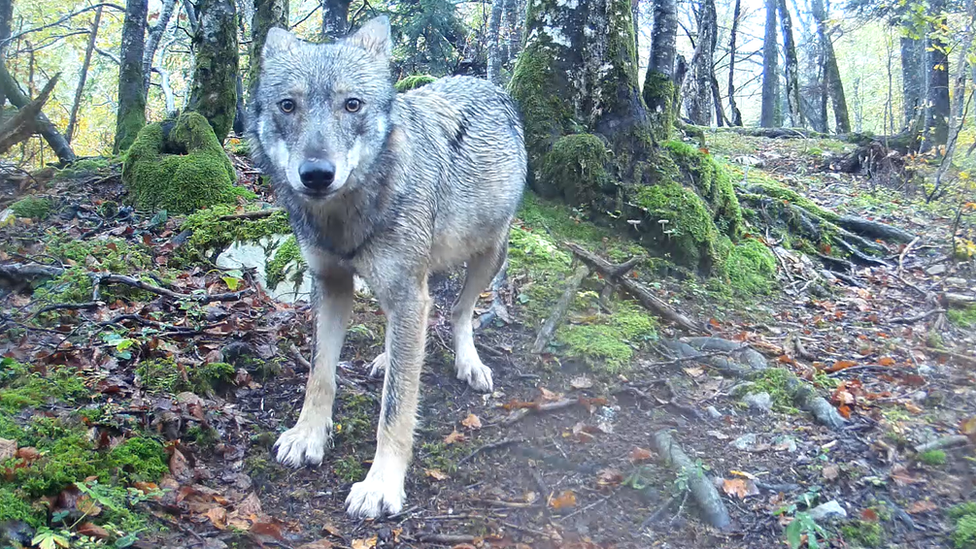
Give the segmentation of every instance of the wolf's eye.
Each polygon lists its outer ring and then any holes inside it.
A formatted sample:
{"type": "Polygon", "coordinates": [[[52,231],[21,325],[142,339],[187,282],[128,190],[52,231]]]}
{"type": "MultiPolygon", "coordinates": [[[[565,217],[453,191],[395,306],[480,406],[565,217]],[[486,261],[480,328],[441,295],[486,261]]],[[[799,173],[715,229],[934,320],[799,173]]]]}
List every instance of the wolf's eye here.
{"type": "Polygon", "coordinates": [[[295,108],[295,102],[290,99],[285,99],[279,102],[279,107],[282,112],[287,114],[293,112],[295,108]]]}
{"type": "Polygon", "coordinates": [[[357,112],[361,109],[362,105],[362,101],[358,99],[354,98],[348,98],[345,103],[345,108],[348,112],[353,113],[357,112]]]}

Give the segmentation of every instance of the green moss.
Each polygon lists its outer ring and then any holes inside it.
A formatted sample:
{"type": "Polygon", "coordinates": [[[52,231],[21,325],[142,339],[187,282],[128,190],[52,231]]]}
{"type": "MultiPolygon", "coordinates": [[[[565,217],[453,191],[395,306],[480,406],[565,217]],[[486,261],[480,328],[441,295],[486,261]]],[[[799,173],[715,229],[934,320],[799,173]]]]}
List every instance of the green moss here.
{"type": "Polygon", "coordinates": [[[203,116],[212,128],[219,146],[231,130],[236,113],[237,99],[237,82],[239,67],[237,16],[233,0],[202,0],[197,4],[201,14],[215,14],[201,19],[200,28],[193,37],[194,69],[190,98],[186,108],[203,116]]]}
{"type": "MultiPolygon", "coordinates": [[[[277,211],[266,217],[255,219],[241,219],[221,220],[221,217],[237,213],[236,207],[228,205],[219,205],[203,209],[186,217],[180,229],[192,232],[188,240],[180,249],[185,259],[198,260],[203,258],[210,252],[224,249],[236,242],[256,242],[264,238],[292,232],[285,211],[277,211]]],[[[258,205],[244,208],[244,212],[258,210],[258,205]]]]}
{"type": "Polygon", "coordinates": [[[119,480],[127,483],[140,482],[151,482],[157,480],[169,472],[166,457],[166,453],[161,443],[155,439],[143,437],[128,438],[121,444],[112,449],[106,458],[106,463],[118,476],[119,480]]]}
{"type": "Polygon", "coordinates": [[[0,410],[14,412],[29,407],[35,407],[43,405],[50,401],[73,401],[87,395],[88,391],[80,377],[69,367],[59,367],[49,371],[47,375],[30,372],[27,366],[9,358],[3,358],[0,362],[0,379],[3,383],[0,393],[0,410]]]}
{"type": "Polygon", "coordinates": [[[544,195],[558,196],[570,205],[590,205],[613,183],[606,169],[609,159],[606,143],[599,137],[592,134],[574,134],[558,138],[543,159],[541,169],[537,176],[537,186],[544,195]]]}
{"type": "Polygon", "coordinates": [[[659,141],[665,141],[670,139],[675,120],[676,112],[674,105],[675,96],[677,92],[674,82],[670,77],[656,70],[648,70],[646,74],[642,92],[643,98],[650,118],[654,137],[659,141]]]}
{"type": "Polygon", "coordinates": [[[675,161],[681,173],[686,174],[697,190],[697,194],[707,202],[713,212],[716,225],[721,232],[733,238],[737,237],[742,221],[742,213],[728,171],[724,165],[720,164],[710,155],[687,143],[672,140],[665,143],[665,147],[675,161]]]}
{"type": "Polygon", "coordinates": [[[955,506],[949,510],[949,517],[954,523],[954,530],[952,536],[953,542],[956,549],[971,549],[976,547],[976,502],[966,502],[955,506]]]}
{"type": "Polygon", "coordinates": [[[153,210],[164,209],[173,213],[189,213],[217,204],[234,204],[241,191],[235,191],[236,172],[206,119],[195,113],[186,113],[177,118],[167,137],[162,123],[150,124],[143,129],[126,155],[121,176],[138,207],[153,210]]]}
{"type": "Polygon", "coordinates": [[[53,203],[50,198],[42,197],[28,196],[17,201],[11,204],[10,208],[17,217],[34,219],[35,220],[44,220],[49,216],[53,208],[53,203]]]}
{"type": "Polygon", "coordinates": [[[969,306],[962,309],[949,309],[946,314],[950,321],[957,326],[965,329],[976,328],[976,306],[969,306]]]}
{"type": "Polygon", "coordinates": [[[376,403],[369,395],[350,392],[345,392],[337,398],[339,413],[336,414],[337,422],[334,426],[336,441],[358,444],[370,437],[374,430],[371,423],[371,418],[376,408],[376,403]]]}
{"type": "Polygon", "coordinates": [[[58,172],[59,176],[71,178],[87,175],[104,170],[109,167],[112,159],[104,157],[98,157],[96,158],[87,158],[75,161],[58,172]]]}
{"type": "Polygon", "coordinates": [[[769,196],[793,204],[809,212],[826,220],[834,222],[839,219],[839,215],[823,208],[794,190],[783,185],[765,174],[762,170],[752,169],[746,171],[741,167],[727,164],[727,168],[738,181],[744,180],[743,186],[747,192],[769,196]]]}
{"type": "Polygon", "coordinates": [[[718,233],[709,211],[702,199],[694,192],[675,182],[641,187],[636,192],[636,202],[646,216],[643,222],[647,224],[646,233],[655,236],[659,244],[671,251],[679,261],[708,268],[716,253],[715,246],[718,233]]]}
{"type": "Polygon", "coordinates": [[[437,470],[449,474],[453,474],[458,470],[457,461],[465,456],[468,451],[465,444],[446,444],[440,440],[432,442],[426,442],[422,444],[418,452],[420,460],[423,464],[425,468],[437,470]]]}
{"type": "Polygon", "coordinates": [[[287,279],[294,283],[296,287],[302,283],[307,267],[296,239],[292,234],[279,247],[272,258],[266,262],[265,272],[268,289],[274,290],[283,281],[287,279]]]}
{"type": "Polygon", "coordinates": [[[841,531],[845,540],[853,547],[874,548],[882,546],[884,535],[884,531],[882,527],[879,523],[859,520],[842,526],[841,531]]]}
{"type": "Polygon", "coordinates": [[[750,393],[756,393],[765,392],[769,394],[773,403],[774,410],[786,413],[797,413],[797,410],[793,404],[792,393],[789,388],[795,377],[792,373],[782,368],[770,368],[763,371],[757,376],[751,380],[753,382],[745,389],[750,393]]]}
{"type": "Polygon", "coordinates": [[[918,454],[917,459],[919,462],[933,467],[945,465],[947,458],[945,451],[935,449],[937,450],[929,450],[918,454]]]}
{"type": "MultiPolygon", "coordinates": [[[[136,140],[138,133],[146,126],[146,101],[145,94],[138,94],[136,98],[127,104],[127,109],[117,111],[115,143],[112,154],[118,154],[128,150],[136,140]]],[[[120,80],[131,82],[138,82],[142,77],[141,71],[137,72],[119,75],[120,80]]],[[[133,68],[139,66],[132,64],[133,68]]]]}
{"type": "Polygon", "coordinates": [[[412,74],[401,79],[394,84],[394,88],[401,93],[416,89],[434,82],[438,79],[433,76],[425,74],[412,74]]]}
{"type": "MultiPolygon", "coordinates": [[[[116,274],[127,274],[144,270],[153,267],[152,258],[143,246],[131,244],[122,239],[110,238],[103,240],[57,240],[49,243],[46,251],[47,255],[54,257],[71,266],[60,275],[46,282],[35,290],[34,296],[39,302],[78,303],[91,301],[93,293],[92,281],[89,272],[94,271],[110,272],[116,274]]],[[[110,302],[120,298],[135,300],[147,299],[151,294],[125,285],[105,285],[100,288],[102,301],[110,302]]]]}
{"type": "Polygon", "coordinates": [[[776,260],[769,248],[756,239],[748,238],[734,245],[729,242],[729,252],[721,267],[729,281],[732,288],[739,293],[745,295],[769,293],[776,274],[776,260]]]}
{"type": "Polygon", "coordinates": [[[33,506],[13,487],[4,486],[0,488],[0,522],[11,521],[16,521],[23,522],[35,528],[46,524],[46,511],[42,508],[33,506]]]}
{"type": "Polygon", "coordinates": [[[362,464],[361,460],[355,455],[347,455],[337,460],[334,465],[333,470],[337,478],[345,482],[356,482],[361,480],[365,477],[366,471],[362,464]]]}
{"type": "Polygon", "coordinates": [[[211,394],[217,389],[230,382],[235,373],[234,367],[229,364],[221,362],[206,363],[194,366],[178,364],[171,358],[143,360],[137,367],[136,371],[142,382],[143,387],[152,392],[161,392],[173,394],[185,391],[191,391],[201,394],[211,394]]]}
{"type": "Polygon", "coordinates": [[[612,314],[595,314],[588,316],[586,324],[566,324],[557,331],[555,338],[557,342],[566,346],[566,354],[571,357],[581,359],[596,371],[603,371],[613,374],[628,370],[635,350],[641,348],[646,341],[654,339],[656,335],[654,321],[641,307],[625,301],[617,303],[612,314]]]}

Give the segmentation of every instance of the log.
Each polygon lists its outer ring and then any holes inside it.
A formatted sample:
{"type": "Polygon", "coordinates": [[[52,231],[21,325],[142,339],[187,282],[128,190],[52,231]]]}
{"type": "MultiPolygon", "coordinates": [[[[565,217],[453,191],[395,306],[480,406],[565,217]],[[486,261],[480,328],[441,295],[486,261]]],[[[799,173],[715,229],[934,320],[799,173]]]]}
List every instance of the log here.
{"type": "Polygon", "coordinates": [[[854,216],[841,216],[837,221],[838,225],[850,231],[863,236],[890,241],[906,243],[910,242],[916,237],[912,234],[899,228],[882,223],[854,216]]]}
{"type": "Polygon", "coordinates": [[[10,119],[6,121],[0,129],[0,154],[7,152],[11,147],[29,138],[38,131],[38,116],[49,97],[60,76],[60,72],[50,79],[38,97],[23,107],[10,119]]]}
{"type": "Polygon", "coordinates": [[[568,281],[563,294],[560,298],[555,306],[551,315],[545,322],[539,332],[531,349],[532,354],[540,354],[552,338],[554,333],[565,316],[575,297],[578,289],[581,283],[590,273],[589,268],[585,265],[580,265],[568,281]]]}
{"type": "Polygon", "coordinates": [[[692,497],[708,524],[715,528],[723,531],[728,529],[731,525],[731,519],[724,503],[714,484],[710,481],[699,466],[694,463],[674,440],[667,430],[659,430],[653,434],[654,447],[658,454],[665,457],[677,474],[687,479],[688,488],[692,497]]]}
{"type": "MultiPolygon", "coordinates": [[[[62,164],[67,164],[75,161],[75,155],[66,139],[42,112],[38,112],[36,119],[38,130],[53,150],[62,164]]],[[[31,101],[22,91],[13,77],[2,63],[0,63],[0,86],[10,103],[20,108],[26,107],[31,101]]]]}
{"type": "Polygon", "coordinates": [[[693,333],[707,333],[702,324],[691,320],[654,295],[636,281],[619,274],[621,266],[616,266],[576,244],[565,241],[564,246],[568,247],[574,255],[591,267],[621,286],[647,309],[693,333]]]}

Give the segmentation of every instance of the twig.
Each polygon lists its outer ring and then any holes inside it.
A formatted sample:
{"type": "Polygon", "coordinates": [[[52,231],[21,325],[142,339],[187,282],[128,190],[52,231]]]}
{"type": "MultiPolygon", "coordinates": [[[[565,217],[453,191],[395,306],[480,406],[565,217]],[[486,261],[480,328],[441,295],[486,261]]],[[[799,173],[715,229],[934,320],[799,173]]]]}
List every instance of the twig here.
{"type": "Polygon", "coordinates": [[[639,530],[643,530],[650,525],[656,522],[665,511],[677,500],[678,496],[674,495],[646,519],[640,524],[639,530]]]}
{"type": "Polygon", "coordinates": [[[731,520],[725,505],[712,482],[707,478],[702,470],[687,455],[673,439],[667,430],[662,429],[654,433],[653,438],[654,446],[659,454],[666,457],[678,475],[685,476],[689,490],[704,517],[711,526],[720,530],[725,530],[731,526],[731,520]]]}
{"type": "Polygon", "coordinates": [[[276,213],[284,211],[282,208],[272,207],[274,208],[266,208],[261,210],[225,215],[218,218],[221,221],[226,221],[244,219],[258,219],[271,216],[276,213]]]}
{"type": "Polygon", "coordinates": [[[507,426],[515,423],[526,417],[532,412],[545,412],[559,410],[568,408],[580,402],[576,399],[565,399],[554,402],[541,404],[528,408],[522,408],[515,411],[499,423],[501,426],[507,426]]]}
{"type": "Polygon", "coordinates": [[[925,350],[960,360],[976,366],[976,357],[972,357],[950,351],[938,349],[931,347],[926,346],[925,350]]]}
{"type": "Polygon", "coordinates": [[[424,534],[417,537],[420,542],[432,543],[455,544],[470,543],[475,540],[475,536],[463,534],[424,534]]]}
{"type": "Polygon", "coordinates": [[[915,237],[911,242],[907,244],[900,254],[899,256],[897,270],[896,268],[896,273],[899,277],[903,269],[903,261],[907,254],[914,245],[919,241],[920,237],[915,237]]]}
{"type": "Polygon", "coordinates": [[[916,453],[922,453],[928,451],[968,445],[970,441],[968,437],[964,435],[952,435],[943,437],[930,442],[918,445],[915,447],[916,453]]]}
{"type": "Polygon", "coordinates": [[[310,361],[304,357],[304,356],[298,348],[293,342],[291,348],[291,352],[296,361],[309,372],[312,372],[313,367],[310,361]]]}
{"type": "Polygon", "coordinates": [[[235,292],[216,294],[195,295],[178,293],[158,286],[152,285],[142,281],[125,275],[94,273],[88,273],[95,283],[96,279],[99,284],[104,283],[117,283],[127,285],[173,299],[180,300],[189,300],[204,304],[219,301],[235,301],[246,295],[250,294],[254,290],[248,289],[235,292]]]}
{"type": "Polygon", "coordinates": [[[545,322],[539,331],[531,349],[532,354],[539,354],[546,347],[553,336],[557,328],[565,316],[576,295],[578,289],[583,280],[590,274],[589,268],[585,265],[580,265],[567,282],[564,292],[556,304],[550,316],[545,322]]]}
{"type": "Polygon", "coordinates": [[[943,313],[947,312],[943,309],[934,309],[923,313],[909,317],[900,317],[894,318],[889,321],[891,323],[898,324],[913,323],[927,318],[934,315],[943,313]]]}
{"type": "Polygon", "coordinates": [[[483,452],[508,446],[523,441],[520,439],[506,439],[484,445],[476,449],[469,454],[458,461],[456,465],[459,467],[479,454],[483,452]]]}

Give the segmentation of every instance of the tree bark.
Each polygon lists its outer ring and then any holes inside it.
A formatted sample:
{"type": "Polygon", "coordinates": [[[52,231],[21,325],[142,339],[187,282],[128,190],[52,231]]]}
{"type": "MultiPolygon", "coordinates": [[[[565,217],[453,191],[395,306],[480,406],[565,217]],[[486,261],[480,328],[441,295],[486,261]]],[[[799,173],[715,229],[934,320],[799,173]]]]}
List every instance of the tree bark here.
{"type": "Polygon", "coordinates": [[[676,84],[674,80],[677,29],[678,25],[676,0],[654,0],[653,25],[650,56],[642,92],[654,137],[659,140],[666,140],[670,137],[677,109],[676,84]]]}
{"type": "Polygon", "coordinates": [[[524,15],[523,10],[519,10],[520,0],[506,0],[505,4],[504,23],[506,31],[505,39],[503,41],[503,59],[506,64],[514,60],[518,54],[522,41],[521,33],[522,23],[522,18],[520,14],[524,15]]]}
{"type": "Polygon", "coordinates": [[[927,95],[928,110],[926,116],[924,150],[930,150],[935,147],[947,144],[949,133],[950,103],[949,88],[949,62],[948,51],[949,45],[942,39],[939,27],[947,24],[945,12],[945,0],[935,0],[931,5],[931,11],[937,15],[928,43],[928,61],[929,75],[927,95]]]}
{"type": "Polygon", "coordinates": [[[504,0],[493,0],[492,2],[487,31],[487,78],[491,83],[499,84],[501,58],[500,60],[499,33],[502,19],[503,5],[504,0]]]}
{"type": "MultiPolygon", "coordinates": [[[[75,155],[66,139],[42,112],[38,112],[36,125],[38,131],[55,153],[62,165],[75,161],[75,155]]],[[[19,108],[27,107],[31,102],[30,98],[23,93],[17,83],[4,65],[0,63],[0,88],[11,104],[19,108]]]]}
{"type": "Polygon", "coordinates": [[[91,27],[88,45],[87,46],[72,107],[69,116],[69,123],[66,132],[65,138],[70,143],[72,139],[87,77],[89,67],[96,40],[102,13],[102,6],[96,8],[94,20],[91,27]]]}
{"type": "Polygon", "coordinates": [[[792,27],[791,17],[785,0],[778,0],[778,12],[781,23],[785,57],[786,95],[791,127],[798,127],[803,125],[800,103],[797,54],[792,27]]]}
{"type": "Polygon", "coordinates": [[[900,40],[902,74],[904,129],[918,131],[924,120],[925,74],[924,76],[925,58],[924,44],[922,40],[913,37],[903,36],[900,40]]]}
{"type": "Polygon", "coordinates": [[[236,15],[236,6],[233,0],[199,0],[199,31],[194,35],[195,65],[191,94],[187,109],[199,113],[206,118],[213,128],[219,142],[223,142],[232,127],[237,107],[238,42],[236,15]]]}
{"type": "Polygon", "coordinates": [[[144,88],[147,94],[150,87],[152,68],[155,53],[162,37],[166,30],[175,8],[176,0],[163,0],[162,6],[156,24],[149,28],[147,34],[143,60],[144,88]]]}
{"type": "Polygon", "coordinates": [[[38,129],[38,119],[43,106],[57,82],[60,73],[51,78],[39,96],[25,106],[0,126],[0,154],[4,154],[14,145],[30,138],[38,129]]]}
{"type": "Polygon", "coordinates": [[[255,0],[254,15],[252,19],[251,32],[252,38],[249,51],[248,90],[249,99],[256,88],[260,69],[261,54],[269,30],[274,27],[288,29],[289,13],[289,0],[255,0]]]}
{"type": "MultiPolygon", "coordinates": [[[[13,4],[12,0],[0,0],[0,65],[4,65],[7,46],[6,40],[11,36],[11,28],[12,10],[13,4]]],[[[0,89],[0,121],[3,117],[2,110],[7,98],[2,89],[0,89]]]]}
{"type": "Polygon", "coordinates": [[[777,0],[765,0],[766,17],[763,56],[762,87],[760,123],[760,127],[777,127],[781,125],[778,106],[778,84],[779,80],[778,63],[778,54],[776,24],[777,16],[777,0]]]}
{"type": "Polygon", "coordinates": [[[713,61],[717,35],[717,17],[714,0],[702,0],[698,16],[698,43],[691,62],[692,76],[687,87],[688,92],[685,96],[685,106],[688,119],[694,124],[708,126],[711,120],[712,94],[711,80],[713,73],[713,61]]]}
{"type": "Polygon", "coordinates": [[[734,97],[735,89],[734,77],[735,75],[736,45],[737,33],[741,10],[741,0],[735,0],[735,4],[732,25],[730,33],[729,52],[730,59],[729,64],[728,91],[728,97],[732,119],[730,125],[737,126],[743,126],[741,113],[737,107],[734,97]]]}
{"type": "Polygon", "coordinates": [[[835,132],[841,134],[849,133],[851,128],[846,98],[833,46],[829,36],[827,25],[827,15],[823,0],[812,0],[812,12],[817,25],[818,36],[822,45],[824,57],[824,75],[827,89],[835,115],[835,132]]]}
{"type": "Polygon", "coordinates": [[[351,0],[323,0],[323,15],[321,32],[321,36],[325,39],[330,39],[334,40],[346,35],[349,30],[348,13],[351,0]]]}
{"type": "Polygon", "coordinates": [[[123,24],[121,46],[121,60],[118,83],[118,104],[115,141],[113,151],[115,155],[129,148],[135,139],[137,133],[145,124],[146,93],[144,85],[143,64],[148,0],[128,0],[123,24]]]}

